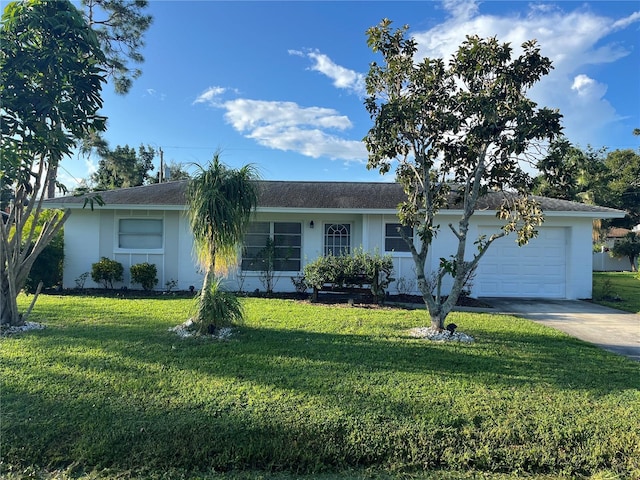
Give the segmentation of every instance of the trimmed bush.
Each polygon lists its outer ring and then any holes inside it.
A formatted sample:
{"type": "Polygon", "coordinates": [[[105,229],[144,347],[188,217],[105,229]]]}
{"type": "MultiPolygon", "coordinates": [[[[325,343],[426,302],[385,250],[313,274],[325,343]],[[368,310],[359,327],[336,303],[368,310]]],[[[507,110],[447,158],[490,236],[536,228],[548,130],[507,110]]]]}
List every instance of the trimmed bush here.
{"type": "Polygon", "coordinates": [[[156,286],[158,282],[156,265],[145,262],[133,265],[130,268],[132,283],[140,284],[145,291],[152,290],[156,286]]]}
{"type": "Polygon", "coordinates": [[[370,285],[373,295],[379,297],[383,296],[388,285],[394,280],[391,276],[393,272],[393,264],[391,256],[387,255],[382,256],[377,252],[372,254],[360,248],[355,250],[353,254],[340,256],[329,255],[318,258],[304,267],[304,282],[309,286],[320,290],[324,284],[331,284],[335,287],[352,287],[361,286],[366,284],[370,285]]]}
{"type": "Polygon", "coordinates": [[[92,264],[91,276],[93,281],[97,283],[101,283],[106,289],[113,289],[113,282],[122,281],[123,277],[124,269],[121,263],[107,258],[108,257],[102,257],[99,262],[92,264]]]}

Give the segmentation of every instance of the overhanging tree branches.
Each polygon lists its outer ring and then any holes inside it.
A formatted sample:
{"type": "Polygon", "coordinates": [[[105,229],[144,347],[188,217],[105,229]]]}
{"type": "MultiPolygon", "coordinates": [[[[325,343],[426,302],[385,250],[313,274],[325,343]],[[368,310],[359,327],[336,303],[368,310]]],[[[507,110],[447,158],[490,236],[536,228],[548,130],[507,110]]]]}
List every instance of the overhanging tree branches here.
{"type": "Polygon", "coordinates": [[[79,139],[105,128],[105,118],[97,114],[102,105],[101,90],[106,75],[101,66],[105,59],[95,34],[88,26],[76,8],[69,1],[30,0],[8,4],[4,11],[0,33],[0,95],[2,99],[0,155],[3,161],[1,182],[5,200],[3,208],[8,210],[0,225],[0,323],[15,325],[24,320],[19,315],[16,300],[18,294],[23,287],[35,258],[63,226],[70,212],[58,213],[45,222],[39,236],[35,237],[36,228],[51,177],[49,173],[71,150],[79,139]],[[24,231],[30,216],[33,220],[24,231]]]}

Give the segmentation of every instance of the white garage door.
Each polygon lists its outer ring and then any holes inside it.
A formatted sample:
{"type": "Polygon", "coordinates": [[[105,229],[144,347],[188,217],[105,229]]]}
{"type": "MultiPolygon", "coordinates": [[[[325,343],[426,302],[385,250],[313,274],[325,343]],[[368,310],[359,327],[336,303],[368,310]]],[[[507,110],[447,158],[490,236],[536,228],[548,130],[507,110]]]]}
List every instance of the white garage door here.
{"type": "MultiPolygon", "coordinates": [[[[480,261],[474,282],[475,290],[480,297],[513,297],[566,298],[566,228],[540,227],[538,236],[523,247],[518,247],[513,234],[499,239],[492,244],[480,261]]],[[[481,234],[490,235],[496,229],[480,228],[481,234]]]]}

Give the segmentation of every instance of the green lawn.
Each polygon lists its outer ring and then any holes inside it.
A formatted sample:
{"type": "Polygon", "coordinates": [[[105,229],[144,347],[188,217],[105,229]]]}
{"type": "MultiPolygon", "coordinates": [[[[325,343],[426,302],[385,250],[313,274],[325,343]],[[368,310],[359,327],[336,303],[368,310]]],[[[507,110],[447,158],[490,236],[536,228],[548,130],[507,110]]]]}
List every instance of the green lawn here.
{"type": "Polygon", "coordinates": [[[10,478],[38,478],[35,472],[61,470],[60,478],[297,478],[303,474],[321,478],[466,478],[559,478],[569,476],[600,478],[640,478],[640,365],[534,323],[509,316],[457,313],[450,317],[461,330],[477,338],[475,344],[436,344],[408,337],[407,329],[427,323],[424,311],[317,305],[285,300],[245,299],[247,320],[231,340],[180,339],[167,330],[189,317],[192,299],[116,299],[64,296],[41,296],[31,319],[46,323],[48,328],[0,340],[0,382],[2,403],[0,475],[10,478]]]}
{"type": "Polygon", "coordinates": [[[640,314],[640,280],[636,273],[628,272],[593,272],[593,300],[597,303],[622,310],[640,314]]]}

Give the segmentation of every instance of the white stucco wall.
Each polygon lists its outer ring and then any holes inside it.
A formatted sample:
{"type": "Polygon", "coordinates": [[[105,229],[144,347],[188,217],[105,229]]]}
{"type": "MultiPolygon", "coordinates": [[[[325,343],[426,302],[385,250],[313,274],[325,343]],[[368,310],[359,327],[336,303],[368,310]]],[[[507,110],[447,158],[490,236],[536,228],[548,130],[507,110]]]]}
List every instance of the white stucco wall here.
{"type": "MultiPolygon", "coordinates": [[[[166,289],[166,283],[175,280],[177,289],[186,290],[192,285],[197,289],[202,283],[202,273],[194,258],[192,237],[186,217],[179,211],[129,209],[115,210],[74,210],[65,227],[65,241],[64,288],[76,288],[76,280],[103,256],[120,261],[125,268],[125,280],[118,286],[139,287],[130,283],[129,267],[135,263],[148,262],[156,264],[158,271],[158,289],[166,289]],[[127,251],[117,248],[117,225],[120,218],[162,218],[164,222],[163,249],[151,252],[127,251]]],[[[351,223],[351,248],[361,247],[384,254],[384,224],[398,222],[395,215],[343,213],[338,211],[331,213],[317,211],[284,213],[259,212],[255,217],[255,221],[292,221],[302,223],[302,266],[323,254],[324,224],[329,223],[351,223]]],[[[592,262],[591,241],[591,219],[547,216],[544,227],[563,227],[566,231],[567,246],[566,271],[566,298],[590,298],[592,262]]],[[[431,248],[427,262],[426,273],[437,270],[439,259],[454,254],[457,247],[457,239],[448,227],[448,222],[457,223],[458,217],[442,215],[437,222],[441,228],[431,248]]],[[[408,252],[393,252],[394,277],[413,287],[412,293],[417,293],[413,259],[408,252]]],[[[258,272],[247,272],[241,277],[231,271],[225,283],[230,290],[237,290],[242,286],[243,291],[265,290],[258,272]]],[[[470,226],[466,258],[471,258],[475,249],[474,243],[481,228],[497,224],[494,215],[476,215],[470,226]]],[[[290,279],[296,272],[280,273],[275,285],[276,291],[293,291],[294,287],[290,279]]],[[[88,278],[84,287],[99,287],[88,278]]],[[[445,278],[444,292],[450,288],[451,279],[445,278]]],[[[392,294],[399,293],[395,282],[389,289],[392,294]]]]}
{"type": "MultiPolygon", "coordinates": [[[[90,273],[91,264],[99,260],[100,238],[100,212],[87,210],[75,210],[65,222],[63,277],[63,288],[76,288],[76,282],[84,272],[90,273]]],[[[84,286],[88,288],[97,287],[88,275],[84,286]]]]}

